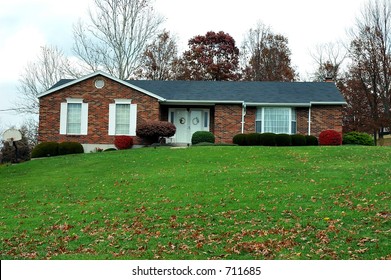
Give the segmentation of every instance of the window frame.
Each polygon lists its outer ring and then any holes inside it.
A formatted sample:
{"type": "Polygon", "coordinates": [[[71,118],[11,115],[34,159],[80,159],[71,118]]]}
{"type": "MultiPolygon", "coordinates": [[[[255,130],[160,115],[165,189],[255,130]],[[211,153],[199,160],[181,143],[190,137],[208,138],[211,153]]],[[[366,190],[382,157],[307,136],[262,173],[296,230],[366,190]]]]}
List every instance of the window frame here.
{"type": "Polygon", "coordinates": [[[83,99],[79,98],[66,98],[66,102],[61,103],[60,106],[60,134],[63,135],[87,135],[88,133],[88,103],[83,102],[83,99]],[[69,113],[68,108],[69,104],[81,104],[80,119],[80,132],[76,133],[72,132],[69,132],[69,113]]]}
{"type": "Polygon", "coordinates": [[[132,104],[132,100],[130,99],[114,99],[114,103],[110,103],[109,106],[109,120],[108,135],[112,136],[119,135],[136,136],[137,114],[137,104],[132,104]],[[129,123],[129,128],[128,133],[117,133],[117,105],[128,105],[130,106],[129,115],[130,120],[129,123]]]}
{"type": "Polygon", "coordinates": [[[271,109],[285,109],[289,110],[288,121],[288,131],[290,132],[272,132],[278,134],[282,133],[287,134],[295,134],[297,131],[297,119],[296,108],[292,107],[285,107],[281,106],[271,107],[267,106],[269,107],[257,107],[256,115],[255,120],[255,131],[259,133],[271,132],[272,131],[266,131],[265,126],[265,110],[266,108],[271,109]]]}

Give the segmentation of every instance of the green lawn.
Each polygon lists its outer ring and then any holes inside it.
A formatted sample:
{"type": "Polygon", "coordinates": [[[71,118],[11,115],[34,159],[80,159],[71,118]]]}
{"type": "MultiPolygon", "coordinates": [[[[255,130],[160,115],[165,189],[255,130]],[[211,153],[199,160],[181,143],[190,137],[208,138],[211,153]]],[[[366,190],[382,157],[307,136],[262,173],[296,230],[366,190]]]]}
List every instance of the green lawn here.
{"type": "Polygon", "coordinates": [[[21,164],[0,166],[0,199],[1,259],[391,259],[391,196],[391,147],[337,147],[194,147],[186,149],[147,148],[124,151],[66,156],[35,160],[21,164]]]}

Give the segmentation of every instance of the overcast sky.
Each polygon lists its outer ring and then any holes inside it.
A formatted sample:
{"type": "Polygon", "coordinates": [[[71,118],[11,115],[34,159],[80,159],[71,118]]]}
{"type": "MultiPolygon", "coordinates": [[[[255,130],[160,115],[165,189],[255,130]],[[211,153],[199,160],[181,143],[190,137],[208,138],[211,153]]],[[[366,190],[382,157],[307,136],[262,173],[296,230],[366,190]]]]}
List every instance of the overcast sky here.
{"type": "MultiPolygon", "coordinates": [[[[208,31],[223,31],[230,34],[236,41],[238,48],[245,33],[259,21],[271,27],[274,33],[282,34],[288,38],[290,48],[292,52],[292,63],[296,68],[302,78],[306,78],[313,69],[313,62],[309,52],[317,45],[346,39],[346,31],[353,26],[355,19],[359,15],[362,5],[368,0],[272,0],[200,0],[196,1],[178,0],[155,0],[155,8],[166,20],[163,27],[178,37],[180,51],[186,50],[188,40],[195,35],[203,35],[208,31]]],[[[55,45],[62,49],[66,54],[71,55],[72,39],[72,25],[80,18],[86,17],[88,8],[93,0],[0,0],[0,130],[5,129],[12,125],[20,125],[24,117],[10,112],[1,111],[12,107],[17,91],[18,80],[27,63],[35,60],[41,46],[48,45],[55,45]]]]}

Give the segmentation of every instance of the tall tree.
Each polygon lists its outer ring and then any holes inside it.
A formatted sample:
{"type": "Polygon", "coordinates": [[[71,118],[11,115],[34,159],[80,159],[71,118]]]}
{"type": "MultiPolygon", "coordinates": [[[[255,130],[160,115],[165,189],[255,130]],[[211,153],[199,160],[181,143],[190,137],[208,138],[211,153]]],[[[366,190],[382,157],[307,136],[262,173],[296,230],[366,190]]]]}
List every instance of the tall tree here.
{"type": "Polygon", "coordinates": [[[74,53],[83,61],[83,65],[90,71],[95,71],[101,69],[120,79],[127,79],[131,77],[140,65],[140,58],[150,40],[155,37],[158,32],[158,28],[163,21],[163,18],[155,13],[151,4],[151,0],[94,0],[95,6],[95,10],[89,9],[89,17],[90,23],[87,24],[81,21],[74,25],[74,53]]]}
{"type": "Polygon", "coordinates": [[[31,114],[38,114],[39,108],[38,95],[47,90],[62,78],[75,78],[81,75],[80,73],[72,67],[69,60],[59,48],[52,46],[43,46],[36,60],[36,61],[28,63],[20,77],[17,89],[19,93],[17,100],[14,105],[14,108],[17,112],[31,114]]]}
{"type": "Polygon", "coordinates": [[[189,40],[188,44],[190,49],[184,52],[182,57],[178,62],[178,70],[177,79],[188,80],[213,80],[217,81],[226,80],[238,80],[239,78],[238,68],[239,60],[239,49],[235,46],[235,41],[229,34],[222,31],[217,33],[210,30],[205,36],[201,35],[196,36],[189,40]]]}
{"type": "Polygon", "coordinates": [[[253,81],[294,81],[297,75],[294,69],[291,65],[291,52],[288,46],[288,39],[282,35],[273,33],[270,28],[261,23],[258,23],[256,29],[250,29],[246,35],[242,47],[242,60],[244,65],[243,74],[243,79],[253,81]]]}
{"type": "Polygon", "coordinates": [[[310,53],[315,63],[316,69],[312,75],[312,80],[320,82],[324,81],[326,78],[330,78],[336,81],[342,78],[343,72],[341,68],[343,63],[347,57],[347,53],[345,49],[340,42],[335,43],[329,42],[331,43],[322,44],[315,47],[315,51],[310,53]]]}
{"type": "Polygon", "coordinates": [[[368,2],[362,12],[361,17],[357,19],[355,27],[351,32],[351,42],[349,52],[350,57],[352,61],[349,67],[349,79],[355,82],[357,86],[356,91],[361,94],[350,102],[360,102],[356,99],[365,99],[370,111],[370,119],[366,121],[372,125],[375,141],[377,133],[382,132],[386,129],[391,127],[391,4],[388,0],[368,2]]]}
{"type": "Polygon", "coordinates": [[[152,80],[170,80],[174,79],[175,75],[173,68],[177,59],[177,44],[175,38],[172,37],[168,31],[164,31],[158,35],[155,41],[148,45],[141,59],[141,66],[138,71],[137,77],[144,78],[152,80]]]}

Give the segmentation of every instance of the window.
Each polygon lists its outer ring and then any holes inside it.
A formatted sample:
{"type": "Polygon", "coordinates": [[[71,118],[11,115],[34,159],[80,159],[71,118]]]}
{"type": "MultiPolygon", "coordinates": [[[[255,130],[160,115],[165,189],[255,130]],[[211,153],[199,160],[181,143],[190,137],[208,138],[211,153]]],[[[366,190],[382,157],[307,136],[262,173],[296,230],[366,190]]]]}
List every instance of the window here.
{"type": "Polygon", "coordinates": [[[80,103],[69,103],[67,107],[67,121],[66,130],[67,134],[80,134],[81,130],[81,118],[82,104],[80,103]]]}
{"type": "Polygon", "coordinates": [[[127,99],[116,99],[114,103],[109,105],[109,135],[124,135],[135,136],[136,134],[137,104],[131,104],[131,100],[127,99]]]}
{"type": "Polygon", "coordinates": [[[116,104],[116,114],[115,133],[117,135],[128,135],[130,130],[130,104],[116,104]]]}
{"type": "Polygon", "coordinates": [[[87,135],[88,127],[88,103],[83,103],[83,99],[73,98],[67,98],[67,102],[61,103],[60,114],[60,134],[69,135],[87,135]]]}
{"type": "Polygon", "coordinates": [[[292,134],[296,133],[296,113],[294,108],[282,107],[265,107],[261,108],[258,108],[256,116],[256,132],[264,132],[281,133],[292,134]]]}

